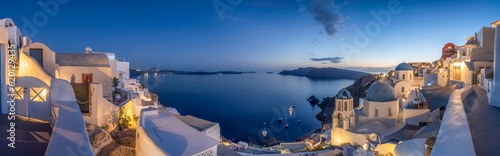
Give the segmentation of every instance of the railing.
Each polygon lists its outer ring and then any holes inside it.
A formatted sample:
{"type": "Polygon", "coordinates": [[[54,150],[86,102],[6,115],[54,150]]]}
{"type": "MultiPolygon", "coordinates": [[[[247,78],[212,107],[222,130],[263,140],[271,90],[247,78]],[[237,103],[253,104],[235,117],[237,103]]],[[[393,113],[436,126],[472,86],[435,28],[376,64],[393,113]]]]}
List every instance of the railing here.
{"type": "Polygon", "coordinates": [[[429,106],[427,102],[421,102],[416,104],[411,101],[409,101],[405,107],[405,109],[429,109],[429,106]]]}
{"type": "Polygon", "coordinates": [[[424,80],[424,77],[414,77],[414,80],[424,80]]]}

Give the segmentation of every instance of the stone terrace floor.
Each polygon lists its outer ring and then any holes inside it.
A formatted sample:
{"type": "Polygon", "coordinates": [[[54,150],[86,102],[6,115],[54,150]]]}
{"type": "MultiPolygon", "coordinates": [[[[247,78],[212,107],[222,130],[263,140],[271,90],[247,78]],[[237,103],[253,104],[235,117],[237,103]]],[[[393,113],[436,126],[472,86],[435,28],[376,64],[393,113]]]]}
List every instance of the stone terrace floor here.
{"type": "Polygon", "coordinates": [[[486,91],[475,84],[472,89],[473,91],[464,101],[464,107],[468,116],[468,120],[473,142],[476,155],[483,156],[498,155],[498,151],[500,150],[500,144],[498,143],[500,140],[500,108],[494,107],[489,105],[486,91]]]}
{"type": "Polygon", "coordinates": [[[10,127],[10,122],[8,119],[8,115],[4,114],[0,114],[0,155],[10,155],[14,156],[21,155],[44,155],[49,142],[52,131],[49,123],[44,123],[38,122],[31,120],[25,119],[21,119],[21,117],[16,116],[15,125],[16,133],[15,149],[7,146],[10,141],[6,138],[10,135],[7,131],[10,127]]]}

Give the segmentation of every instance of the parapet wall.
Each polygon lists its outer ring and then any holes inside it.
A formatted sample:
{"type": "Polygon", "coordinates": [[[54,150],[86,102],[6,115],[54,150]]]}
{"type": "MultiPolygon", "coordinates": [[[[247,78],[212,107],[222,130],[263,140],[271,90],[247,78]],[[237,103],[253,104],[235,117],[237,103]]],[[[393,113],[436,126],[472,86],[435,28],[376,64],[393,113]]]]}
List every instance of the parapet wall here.
{"type": "Polygon", "coordinates": [[[470,130],[469,125],[462,101],[472,92],[471,86],[467,85],[460,89],[456,90],[451,94],[441,125],[440,130],[431,155],[436,156],[461,155],[468,155],[472,156],[476,154],[475,153],[470,130]]]}
{"type": "Polygon", "coordinates": [[[71,85],[67,81],[59,79],[51,79],[51,88],[52,120],[53,131],[45,155],[70,155],[93,156],[94,154],[92,150],[90,140],[88,137],[85,124],[80,110],[75,98],[74,94],[67,94],[73,92],[71,85]]]}

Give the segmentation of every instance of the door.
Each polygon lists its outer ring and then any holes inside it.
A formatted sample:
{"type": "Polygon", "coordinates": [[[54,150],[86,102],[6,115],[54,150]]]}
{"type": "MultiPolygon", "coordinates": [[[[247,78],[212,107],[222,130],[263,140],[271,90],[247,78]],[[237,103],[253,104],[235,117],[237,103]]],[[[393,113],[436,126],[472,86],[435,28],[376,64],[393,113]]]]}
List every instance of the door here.
{"type": "Polygon", "coordinates": [[[76,100],[76,101],[78,104],[82,113],[90,113],[91,109],[91,105],[89,93],[89,84],[87,83],[71,83],[71,84],[73,88],[76,100]]]}
{"type": "Polygon", "coordinates": [[[472,78],[473,78],[472,84],[474,84],[472,85],[478,84],[478,78],[477,74],[473,74],[472,78]]]}

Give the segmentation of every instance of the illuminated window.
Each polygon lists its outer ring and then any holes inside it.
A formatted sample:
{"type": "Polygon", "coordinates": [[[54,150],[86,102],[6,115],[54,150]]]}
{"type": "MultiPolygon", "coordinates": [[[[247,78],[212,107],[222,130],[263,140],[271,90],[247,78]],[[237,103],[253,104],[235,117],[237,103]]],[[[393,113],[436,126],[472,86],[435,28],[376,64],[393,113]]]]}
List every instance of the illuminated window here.
{"type": "Polygon", "coordinates": [[[23,100],[24,98],[24,88],[22,87],[14,87],[11,93],[12,93],[12,94],[16,100],[23,100]]]}
{"type": "Polygon", "coordinates": [[[30,98],[32,101],[39,102],[45,102],[46,100],[47,92],[48,91],[44,88],[32,87],[34,88],[31,88],[30,98]]]}

